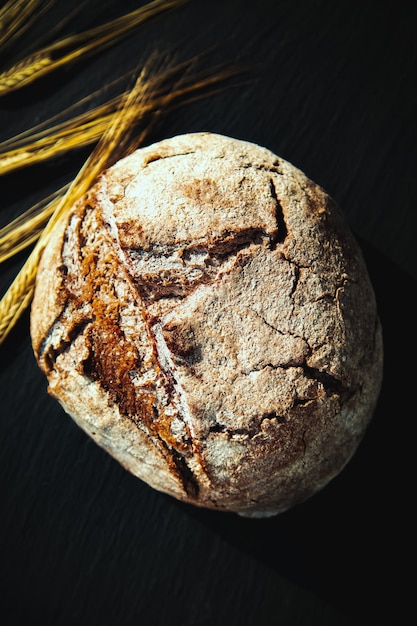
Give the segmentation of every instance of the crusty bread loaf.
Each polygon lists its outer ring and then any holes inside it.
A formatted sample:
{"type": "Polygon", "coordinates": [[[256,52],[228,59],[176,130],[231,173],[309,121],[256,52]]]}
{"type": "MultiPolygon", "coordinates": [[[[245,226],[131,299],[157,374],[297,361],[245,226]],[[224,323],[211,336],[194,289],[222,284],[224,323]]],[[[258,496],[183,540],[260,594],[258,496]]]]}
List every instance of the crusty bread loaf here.
{"type": "Polygon", "coordinates": [[[196,133],[171,138],[139,150],[112,166],[55,230],[41,260],[31,317],[31,331],[35,355],[49,382],[49,391],[89,435],[133,473],[157,489],[199,506],[258,516],[277,514],[311,496],[342,470],[357,448],[374,411],[382,377],[382,339],[373,290],[359,250],[335,204],[323,190],[292,165],[257,145],[210,133],[196,133]]]}

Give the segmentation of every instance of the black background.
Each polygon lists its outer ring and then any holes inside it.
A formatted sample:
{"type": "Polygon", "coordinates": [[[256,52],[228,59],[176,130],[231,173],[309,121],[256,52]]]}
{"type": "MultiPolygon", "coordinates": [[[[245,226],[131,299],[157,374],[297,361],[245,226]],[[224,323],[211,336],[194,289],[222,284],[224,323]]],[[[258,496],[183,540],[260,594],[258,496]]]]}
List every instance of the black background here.
{"type": "MultiPolygon", "coordinates": [[[[209,130],[260,143],[295,164],[336,198],[362,247],[375,288],[384,331],[385,353],[384,383],[375,416],[360,449],[342,474],[310,501],[278,517],[261,521],[191,508],[154,491],[128,473],[84,435],[47,394],[46,382],[33,361],[26,314],[0,349],[0,484],[0,621],[4,624],[104,625],[308,625],[399,624],[415,612],[412,583],[415,564],[413,502],[415,495],[415,398],[413,362],[416,353],[414,299],[417,275],[416,157],[417,51],[414,14],[406,3],[263,0],[194,1],[150,23],[118,45],[0,101],[0,139],[5,139],[48,117],[149,58],[154,50],[177,62],[203,52],[202,67],[243,65],[249,69],[242,84],[163,115],[146,142],[185,132],[209,130]]],[[[83,151],[0,178],[1,225],[74,176],[88,153],[83,151]]],[[[137,7],[140,2],[91,1],[59,34],[79,31],[137,7]]],[[[51,30],[70,6],[62,0],[38,21],[20,43],[0,58],[4,69],[51,30]]],[[[27,256],[25,252],[1,266],[2,294],[27,256]]]]}

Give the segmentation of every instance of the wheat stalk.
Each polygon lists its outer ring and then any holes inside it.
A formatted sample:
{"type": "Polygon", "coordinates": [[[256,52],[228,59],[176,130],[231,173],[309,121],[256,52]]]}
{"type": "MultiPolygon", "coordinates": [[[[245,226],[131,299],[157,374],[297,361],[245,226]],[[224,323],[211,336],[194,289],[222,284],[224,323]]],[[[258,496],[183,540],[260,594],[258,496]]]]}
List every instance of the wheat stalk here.
{"type": "Polygon", "coordinates": [[[58,156],[69,151],[85,147],[99,140],[109,123],[113,114],[120,104],[120,96],[109,101],[71,119],[51,127],[45,129],[41,132],[31,134],[29,142],[25,143],[19,138],[15,142],[16,147],[10,147],[14,144],[9,140],[4,144],[0,144],[0,176],[23,167],[27,167],[58,156]],[[1,151],[5,144],[8,150],[1,151]]]}
{"type": "MultiPolygon", "coordinates": [[[[119,95],[100,105],[54,126],[45,126],[39,130],[36,127],[0,144],[0,176],[18,169],[42,162],[72,150],[76,150],[90,145],[98,141],[105,131],[120,103],[123,96],[119,95]]],[[[165,94],[162,86],[168,75],[168,70],[161,76],[151,79],[150,87],[152,95],[147,103],[140,103],[135,112],[139,119],[148,113],[155,113],[158,109],[166,112],[181,98],[181,105],[193,99],[190,94],[201,91],[205,88],[212,88],[211,93],[215,92],[214,85],[220,84],[235,73],[236,69],[220,69],[210,73],[193,76],[186,81],[183,75],[180,83],[165,94]]],[[[170,73],[179,72],[179,67],[171,68],[170,73]]]]}
{"type": "Polygon", "coordinates": [[[34,17],[39,18],[40,15],[47,10],[54,4],[56,0],[8,0],[0,10],[0,45],[3,50],[13,42],[24,34],[30,26],[34,17]]]}
{"type": "Polygon", "coordinates": [[[103,97],[109,90],[114,90],[131,79],[132,72],[128,72],[126,75],[122,75],[94,91],[48,118],[11,137],[0,142],[0,155],[9,150],[13,150],[23,146],[28,139],[33,141],[46,136],[52,131],[63,127],[67,124],[74,122],[74,126],[85,115],[85,119],[90,119],[100,113],[100,107],[103,107],[102,112],[111,111],[115,111],[120,104],[120,95],[116,96],[117,102],[113,102],[109,100],[101,104],[90,114],[91,109],[87,109],[84,113],[79,114],[76,112],[90,106],[91,102],[103,97]]]}
{"type": "Polygon", "coordinates": [[[0,263],[2,263],[23,250],[35,242],[39,237],[48,220],[56,209],[61,198],[68,188],[68,184],[46,198],[37,203],[0,229],[0,263]]]}
{"type": "Polygon", "coordinates": [[[154,0],[144,6],[120,17],[81,33],[64,38],[28,56],[7,70],[0,74],[0,96],[8,94],[29,84],[62,66],[73,62],[81,57],[91,54],[99,49],[104,49],[113,45],[131,33],[145,22],[163,12],[183,4],[189,0],[154,0]]]}

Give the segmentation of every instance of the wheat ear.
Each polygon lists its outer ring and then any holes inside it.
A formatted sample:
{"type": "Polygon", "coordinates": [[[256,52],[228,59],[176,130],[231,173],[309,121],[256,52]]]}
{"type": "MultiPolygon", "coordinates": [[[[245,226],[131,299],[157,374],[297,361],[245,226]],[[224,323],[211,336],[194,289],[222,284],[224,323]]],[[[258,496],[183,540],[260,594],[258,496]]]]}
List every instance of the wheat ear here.
{"type": "Polygon", "coordinates": [[[29,84],[64,65],[69,64],[82,57],[91,54],[99,49],[102,50],[112,46],[131,33],[147,21],[163,12],[183,4],[190,0],[154,0],[142,7],[111,21],[81,33],[64,38],[27,57],[4,72],[0,74],[0,96],[8,94],[29,84]]]}

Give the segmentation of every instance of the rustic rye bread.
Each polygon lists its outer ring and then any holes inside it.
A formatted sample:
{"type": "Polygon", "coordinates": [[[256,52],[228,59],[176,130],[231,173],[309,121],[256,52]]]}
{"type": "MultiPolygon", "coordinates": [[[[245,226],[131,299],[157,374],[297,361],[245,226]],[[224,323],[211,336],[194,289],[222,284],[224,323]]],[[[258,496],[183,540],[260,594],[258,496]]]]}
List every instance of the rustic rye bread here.
{"type": "Polygon", "coordinates": [[[174,137],[138,150],[109,168],[55,229],[41,261],[31,315],[31,333],[35,356],[49,383],[49,391],[84,430],[126,468],[154,488],[194,505],[254,516],[275,515],[309,498],[341,471],[357,449],[375,409],[382,378],[382,335],[373,291],[361,253],[333,200],[317,185],[289,163],[258,145],[210,133],[195,133],[174,137]]]}

